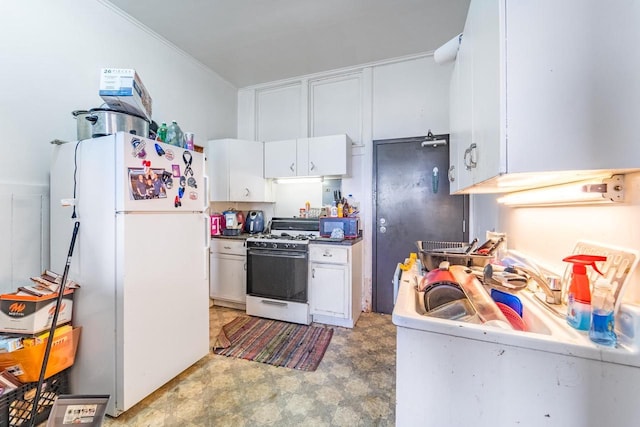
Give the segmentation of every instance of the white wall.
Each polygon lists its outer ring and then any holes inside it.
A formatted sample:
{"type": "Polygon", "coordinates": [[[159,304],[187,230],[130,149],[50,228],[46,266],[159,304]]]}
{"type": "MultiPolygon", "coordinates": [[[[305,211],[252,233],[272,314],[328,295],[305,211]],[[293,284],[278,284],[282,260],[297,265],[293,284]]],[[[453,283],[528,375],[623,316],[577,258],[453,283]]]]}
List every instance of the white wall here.
{"type": "MultiPolygon", "coordinates": [[[[51,151],[50,140],[57,139],[72,141],[76,139],[76,123],[71,111],[99,107],[103,102],[98,95],[100,69],[104,67],[135,68],[153,99],[153,118],[156,122],[177,120],[183,130],[195,132],[196,144],[211,139],[236,136],[237,89],[193,59],[129,19],[109,5],[98,0],[32,0],[27,2],[19,0],[3,0],[0,16],[0,63],[3,69],[0,84],[0,113],[4,154],[0,156],[0,195],[22,194],[38,187],[44,197],[48,197],[49,164],[51,151]]],[[[18,229],[37,227],[38,231],[25,233],[35,237],[48,223],[48,216],[43,217],[42,224],[20,223],[21,212],[8,213],[4,208],[0,213],[0,223],[6,223],[10,214],[18,229]]],[[[0,262],[0,290],[14,280],[6,272],[15,270],[3,256],[0,262]]],[[[39,274],[38,261],[19,273],[39,274]]],[[[31,249],[12,257],[31,256],[31,249]]],[[[43,248],[33,247],[33,252],[37,253],[43,248]]],[[[59,270],[64,266],[52,266],[59,270]]]]}
{"type": "MultiPolygon", "coordinates": [[[[545,267],[558,274],[563,274],[568,265],[561,258],[571,254],[578,240],[587,240],[606,245],[640,251],[640,172],[626,176],[625,182],[626,197],[624,203],[612,205],[600,205],[573,207],[522,207],[512,208],[495,204],[495,195],[473,195],[475,201],[473,214],[476,226],[475,232],[483,237],[486,230],[494,229],[507,232],[509,249],[515,249],[531,257],[545,267]]],[[[640,269],[636,268],[632,278],[633,285],[629,288],[625,296],[625,301],[640,303],[640,269]]]]}

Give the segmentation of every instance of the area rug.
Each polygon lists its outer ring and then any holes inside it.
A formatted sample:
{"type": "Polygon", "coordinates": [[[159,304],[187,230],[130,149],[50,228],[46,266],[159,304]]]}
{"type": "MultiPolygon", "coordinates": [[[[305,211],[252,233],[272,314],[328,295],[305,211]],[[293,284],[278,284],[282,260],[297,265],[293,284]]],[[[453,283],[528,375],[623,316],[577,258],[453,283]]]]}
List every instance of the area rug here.
{"type": "Polygon", "coordinates": [[[314,326],[302,325],[250,316],[240,316],[223,326],[222,330],[217,338],[213,351],[216,354],[260,362],[277,366],[306,371],[315,371],[323,357],[333,335],[333,329],[314,326]]]}

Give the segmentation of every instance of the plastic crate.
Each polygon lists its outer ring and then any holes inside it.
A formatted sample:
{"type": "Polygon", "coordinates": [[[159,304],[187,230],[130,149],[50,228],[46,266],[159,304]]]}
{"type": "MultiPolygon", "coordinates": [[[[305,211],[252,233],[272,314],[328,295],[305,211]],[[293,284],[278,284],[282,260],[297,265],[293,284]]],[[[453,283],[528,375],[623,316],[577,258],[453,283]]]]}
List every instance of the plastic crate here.
{"type": "MultiPolygon", "coordinates": [[[[14,390],[8,392],[0,396],[0,427],[29,426],[30,424],[33,407],[33,402],[36,392],[37,382],[26,383],[14,390]]],[[[68,369],[53,375],[44,381],[42,385],[35,425],[43,422],[48,419],[53,404],[58,394],[69,394],[68,369]]]]}

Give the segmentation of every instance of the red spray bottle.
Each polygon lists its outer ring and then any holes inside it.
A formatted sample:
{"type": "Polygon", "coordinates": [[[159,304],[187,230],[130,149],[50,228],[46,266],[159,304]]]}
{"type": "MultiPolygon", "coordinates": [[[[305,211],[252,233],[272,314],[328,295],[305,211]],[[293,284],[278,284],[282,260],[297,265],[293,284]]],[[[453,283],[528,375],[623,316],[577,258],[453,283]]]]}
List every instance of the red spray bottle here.
{"type": "Polygon", "coordinates": [[[581,330],[589,331],[591,315],[591,299],[590,282],[586,272],[586,267],[590,266],[602,276],[595,263],[598,261],[604,261],[608,260],[605,256],[585,255],[581,254],[566,257],[562,260],[573,264],[572,270],[572,274],[568,291],[568,299],[567,304],[568,308],[567,315],[567,323],[576,329],[581,330]]]}

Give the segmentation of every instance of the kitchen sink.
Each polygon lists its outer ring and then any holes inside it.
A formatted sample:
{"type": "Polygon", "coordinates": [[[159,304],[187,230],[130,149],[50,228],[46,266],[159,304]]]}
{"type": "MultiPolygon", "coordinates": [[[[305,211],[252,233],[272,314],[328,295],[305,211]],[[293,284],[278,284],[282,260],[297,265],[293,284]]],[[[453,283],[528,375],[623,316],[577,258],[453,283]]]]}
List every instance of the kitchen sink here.
{"type": "Polygon", "coordinates": [[[396,362],[396,404],[397,425],[424,425],[426,414],[429,425],[495,425],[498,419],[500,425],[547,426],[582,425],[634,425],[640,417],[640,408],[637,404],[637,385],[640,381],[640,354],[636,330],[640,330],[640,307],[622,305],[621,311],[628,319],[620,325],[629,329],[628,337],[636,337],[634,342],[613,347],[600,346],[590,341],[587,332],[574,330],[560,317],[554,314],[528,289],[516,293],[522,302],[524,319],[529,331],[510,330],[479,323],[433,317],[426,314],[421,294],[415,285],[416,268],[402,273],[392,320],[397,327],[396,362]],[[442,405],[443,401],[455,402],[455,405],[442,405]]]}
{"type": "MultiPolygon", "coordinates": [[[[563,324],[563,320],[559,319],[555,319],[549,316],[549,311],[554,309],[543,306],[545,303],[536,298],[534,294],[526,289],[516,294],[520,299],[523,305],[523,319],[526,325],[526,331],[514,331],[522,334],[533,333],[537,334],[562,336],[565,338],[572,335],[572,329],[563,324]]],[[[417,276],[414,276],[409,287],[413,292],[413,298],[414,303],[412,309],[416,316],[415,320],[417,321],[424,317],[427,320],[451,322],[480,325],[483,323],[477,315],[469,312],[467,316],[460,313],[462,309],[458,310],[456,317],[452,320],[439,317],[434,317],[427,312],[424,301],[424,292],[418,291],[417,286],[417,276]]],[[[575,338],[579,337],[578,333],[575,338]]]]}

